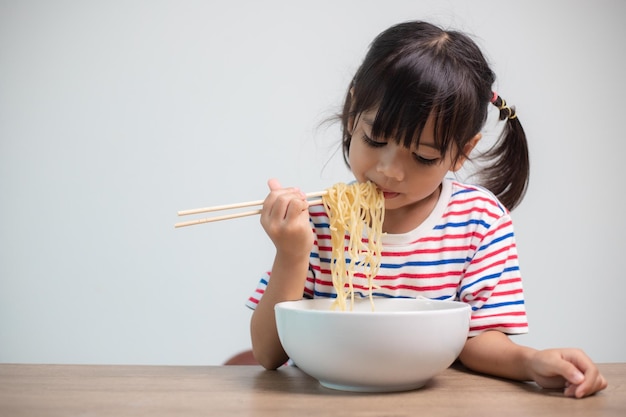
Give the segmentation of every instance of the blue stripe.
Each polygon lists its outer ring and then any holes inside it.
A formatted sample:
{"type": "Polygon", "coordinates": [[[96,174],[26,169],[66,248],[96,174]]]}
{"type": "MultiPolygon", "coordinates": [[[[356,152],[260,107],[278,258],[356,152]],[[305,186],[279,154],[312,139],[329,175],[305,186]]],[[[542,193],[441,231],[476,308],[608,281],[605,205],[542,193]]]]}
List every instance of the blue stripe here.
{"type": "MultiPolygon", "coordinates": [[[[400,264],[381,263],[381,268],[392,269],[397,269],[402,268],[408,266],[431,266],[451,264],[462,264],[466,262],[466,259],[460,258],[455,258],[453,259],[448,259],[429,261],[411,261],[400,264]]],[[[320,262],[329,264],[334,261],[328,258],[320,258],[320,262]]],[[[351,263],[348,258],[347,263],[351,263]]]]}
{"type": "Polygon", "coordinates": [[[459,195],[467,193],[471,193],[476,192],[478,191],[474,189],[462,189],[452,194],[453,197],[459,195]]]}
{"type": "Polygon", "coordinates": [[[498,278],[502,275],[503,271],[494,274],[486,275],[460,288],[460,292],[462,292],[480,282],[491,279],[498,278]]]}
{"type": "Polygon", "coordinates": [[[497,278],[499,279],[503,273],[511,272],[514,271],[518,271],[520,270],[519,265],[518,265],[510,267],[506,268],[505,268],[500,272],[489,275],[484,276],[479,279],[468,284],[460,288],[460,293],[480,282],[486,280],[497,278]]]}
{"type": "Polygon", "coordinates": [[[322,292],[317,290],[316,289],[314,293],[315,297],[334,298],[336,298],[338,294],[326,292],[322,292]]]}
{"type": "Polygon", "coordinates": [[[434,229],[437,230],[444,229],[450,227],[452,228],[457,227],[464,227],[471,224],[476,224],[484,226],[486,228],[488,228],[492,225],[482,220],[475,219],[471,219],[465,222],[450,222],[435,226],[434,229]]]}
{"type": "Polygon", "coordinates": [[[411,261],[400,264],[389,264],[385,263],[381,264],[381,268],[396,269],[401,268],[407,266],[430,266],[452,264],[462,264],[466,262],[466,259],[462,258],[454,258],[450,259],[446,259],[429,261],[411,261]]]}
{"type": "MultiPolygon", "coordinates": [[[[337,261],[329,258],[320,258],[318,253],[318,258],[320,259],[320,263],[328,263],[328,264],[337,262],[337,261]]],[[[350,264],[351,262],[351,258],[346,258],[345,260],[346,264],[350,264]]]]}
{"type": "MultiPolygon", "coordinates": [[[[413,297],[403,296],[395,296],[387,294],[375,292],[374,292],[371,294],[375,297],[384,298],[398,298],[400,299],[411,298],[413,297]]],[[[360,297],[366,297],[367,295],[362,293],[358,293],[362,296],[360,297]]]]}
{"type": "Polygon", "coordinates": [[[479,308],[472,306],[472,310],[475,311],[481,309],[487,309],[503,307],[515,305],[525,305],[524,300],[516,300],[514,301],[506,302],[491,304],[485,304],[480,308],[479,308]]]}
{"type": "MultiPolygon", "coordinates": [[[[386,294],[374,292],[373,295],[374,297],[385,298],[408,298],[413,299],[417,297],[405,296],[397,296],[386,294]]],[[[437,300],[455,300],[454,296],[444,295],[443,295],[439,297],[431,297],[428,299],[437,300]]],[[[364,296],[365,298],[365,295],[361,295],[364,296]]]]}
{"type": "Polygon", "coordinates": [[[452,194],[452,197],[463,194],[468,193],[483,193],[487,195],[488,197],[491,196],[491,199],[496,203],[498,207],[503,213],[507,211],[497,199],[493,193],[485,188],[477,185],[474,186],[478,189],[463,189],[456,192],[452,194]]]}
{"type": "Polygon", "coordinates": [[[511,232],[509,233],[504,235],[495,239],[494,239],[490,242],[489,243],[478,248],[478,251],[484,250],[485,249],[492,245],[508,239],[513,237],[515,233],[511,232]]]}
{"type": "MultiPolygon", "coordinates": [[[[475,189],[464,188],[459,190],[456,192],[452,193],[453,198],[455,196],[464,194],[469,193],[474,193],[485,194],[487,198],[488,197],[491,197],[492,201],[498,203],[497,198],[495,198],[495,195],[489,190],[482,186],[475,184],[474,185],[475,189]]],[[[502,207],[499,203],[498,207],[502,209],[502,207]]]]}
{"type": "MultiPolygon", "coordinates": [[[[417,297],[405,296],[396,296],[377,292],[373,292],[372,295],[376,298],[388,298],[409,299],[413,299],[417,297]]],[[[335,298],[338,296],[334,293],[330,293],[326,292],[315,291],[315,296],[318,297],[331,298],[335,298]]],[[[433,298],[428,298],[434,300],[452,300],[456,299],[452,296],[444,295],[439,297],[433,298]]],[[[370,296],[365,293],[358,291],[354,291],[355,296],[359,296],[362,298],[366,298],[370,296]]]]}
{"type": "Polygon", "coordinates": [[[317,228],[324,228],[328,229],[330,228],[330,224],[328,223],[317,223],[313,222],[313,226],[317,228]]]}

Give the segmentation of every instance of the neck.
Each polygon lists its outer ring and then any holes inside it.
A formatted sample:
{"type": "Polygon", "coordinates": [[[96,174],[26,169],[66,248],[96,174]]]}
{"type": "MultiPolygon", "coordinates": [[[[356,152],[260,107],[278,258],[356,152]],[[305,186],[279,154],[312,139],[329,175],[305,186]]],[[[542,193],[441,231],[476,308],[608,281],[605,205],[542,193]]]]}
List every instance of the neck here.
{"type": "Polygon", "coordinates": [[[419,201],[404,207],[392,210],[386,210],[383,228],[383,232],[393,234],[397,234],[406,233],[416,228],[424,222],[432,212],[438,202],[441,191],[441,184],[431,195],[419,201]]]}

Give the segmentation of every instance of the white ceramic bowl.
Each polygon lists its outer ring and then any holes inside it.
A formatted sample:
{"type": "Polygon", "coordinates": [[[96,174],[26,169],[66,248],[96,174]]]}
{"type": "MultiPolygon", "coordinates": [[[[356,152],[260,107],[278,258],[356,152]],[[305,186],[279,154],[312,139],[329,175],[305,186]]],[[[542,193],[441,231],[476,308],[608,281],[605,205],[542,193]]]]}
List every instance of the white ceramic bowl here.
{"type": "Polygon", "coordinates": [[[420,388],[430,379],[451,365],[462,350],[468,334],[470,314],[470,307],[464,303],[453,301],[438,301],[423,299],[391,298],[374,298],[374,312],[368,299],[356,302],[353,311],[331,310],[332,298],[279,302],[275,307],[277,327],[280,341],[293,363],[328,388],[348,391],[375,392],[403,391],[420,388]]]}

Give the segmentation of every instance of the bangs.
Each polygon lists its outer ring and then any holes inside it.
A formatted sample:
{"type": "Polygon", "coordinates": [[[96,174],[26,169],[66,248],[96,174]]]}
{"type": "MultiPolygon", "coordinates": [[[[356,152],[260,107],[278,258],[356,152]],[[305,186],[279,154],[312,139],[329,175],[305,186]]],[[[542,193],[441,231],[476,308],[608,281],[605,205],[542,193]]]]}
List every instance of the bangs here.
{"type": "Polygon", "coordinates": [[[405,52],[377,67],[363,68],[355,79],[352,115],[356,117],[363,112],[378,108],[372,127],[372,136],[389,139],[407,148],[417,147],[428,119],[433,117],[434,135],[434,142],[441,154],[445,154],[455,140],[468,138],[474,135],[472,123],[467,118],[468,108],[476,99],[464,77],[454,77],[450,70],[450,64],[444,55],[435,53],[431,50],[405,52]]]}

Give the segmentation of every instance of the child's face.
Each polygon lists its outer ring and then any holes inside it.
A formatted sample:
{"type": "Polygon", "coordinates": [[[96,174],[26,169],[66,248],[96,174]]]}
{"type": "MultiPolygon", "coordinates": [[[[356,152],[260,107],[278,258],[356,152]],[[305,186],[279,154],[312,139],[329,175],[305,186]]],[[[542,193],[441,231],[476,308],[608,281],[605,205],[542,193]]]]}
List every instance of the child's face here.
{"type": "Polygon", "coordinates": [[[390,211],[398,209],[409,209],[425,201],[437,191],[447,172],[459,170],[461,162],[455,163],[451,152],[442,155],[435,146],[432,119],[428,120],[424,130],[418,147],[409,149],[395,143],[387,138],[373,138],[371,134],[373,120],[376,114],[376,109],[362,113],[355,121],[356,123],[352,131],[352,138],[349,151],[349,161],[351,169],[356,178],[359,182],[372,181],[385,193],[385,210],[390,211]]]}

